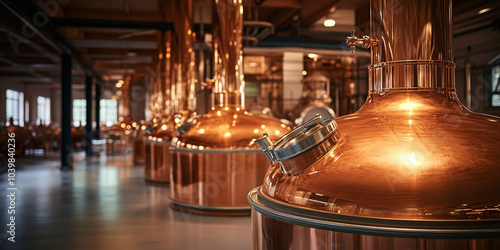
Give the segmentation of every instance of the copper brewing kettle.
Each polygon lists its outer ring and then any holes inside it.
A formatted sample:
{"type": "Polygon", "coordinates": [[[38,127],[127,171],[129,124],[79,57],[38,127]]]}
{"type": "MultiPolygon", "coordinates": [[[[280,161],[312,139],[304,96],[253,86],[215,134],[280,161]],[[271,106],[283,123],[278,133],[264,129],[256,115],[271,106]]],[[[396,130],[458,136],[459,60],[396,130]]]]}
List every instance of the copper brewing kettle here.
{"type": "Polygon", "coordinates": [[[356,113],[338,118],[323,120],[317,117],[274,142],[264,137],[259,141],[272,164],[262,186],[252,191],[248,196],[253,208],[252,216],[254,249],[485,249],[489,249],[500,246],[500,123],[500,118],[471,112],[460,103],[455,92],[451,20],[451,0],[430,1],[371,0],[371,35],[360,38],[349,36],[347,43],[352,46],[359,44],[372,48],[372,61],[369,69],[370,93],[364,106],[356,113]]]}

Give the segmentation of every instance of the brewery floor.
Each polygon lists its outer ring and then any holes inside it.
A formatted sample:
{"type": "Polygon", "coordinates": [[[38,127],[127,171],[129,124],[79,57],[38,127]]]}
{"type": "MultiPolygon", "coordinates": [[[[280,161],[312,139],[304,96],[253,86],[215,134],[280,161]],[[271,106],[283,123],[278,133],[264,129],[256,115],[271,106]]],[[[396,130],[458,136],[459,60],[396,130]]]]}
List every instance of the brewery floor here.
{"type": "Polygon", "coordinates": [[[81,153],[74,156],[74,170],[61,172],[59,168],[59,155],[35,156],[16,160],[15,195],[15,214],[9,214],[9,183],[6,163],[0,163],[0,188],[1,192],[0,217],[0,249],[222,249],[251,249],[250,216],[232,217],[197,215],[177,211],[170,208],[168,186],[151,185],[144,182],[142,167],[133,166],[131,156],[97,156],[87,159],[81,153]],[[15,243],[9,241],[8,225],[11,215],[15,215],[15,243]]]}

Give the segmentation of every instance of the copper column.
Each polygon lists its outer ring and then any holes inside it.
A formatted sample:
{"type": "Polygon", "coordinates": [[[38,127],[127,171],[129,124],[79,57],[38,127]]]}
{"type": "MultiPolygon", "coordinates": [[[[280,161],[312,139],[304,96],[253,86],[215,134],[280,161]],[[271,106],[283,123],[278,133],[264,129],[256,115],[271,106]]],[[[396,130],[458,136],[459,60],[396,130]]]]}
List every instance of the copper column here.
{"type": "Polygon", "coordinates": [[[253,139],[263,132],[268,132],[274,139],[285,133],[289,128],[278,120],[249,113],[244,106],[244,92],[242,44],[242,28],[243,8],[241,0],[221,0],[213,2],[212,23],[214,58],[214,77],[213,104],[211,110],[206,114],[189,121],[179,128],[181,134],[173,140],[172,148],[173,156],[171,187],[171,199],[175,207],[201,213],[248,214],[250,207],[245,197],[248,190],[260,184],[266,171],[265,163],[267,159],[261,153],[253,139]]]}

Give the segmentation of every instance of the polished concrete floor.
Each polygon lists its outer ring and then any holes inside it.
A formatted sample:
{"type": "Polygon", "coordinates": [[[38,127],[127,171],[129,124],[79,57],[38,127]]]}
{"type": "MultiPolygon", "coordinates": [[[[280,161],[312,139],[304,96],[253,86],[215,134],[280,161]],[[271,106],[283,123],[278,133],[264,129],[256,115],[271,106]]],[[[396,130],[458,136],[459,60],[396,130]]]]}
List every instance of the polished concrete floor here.
{"type": "Polygon", "coordinates": [[[0,209],[0,249],[221,249],[251,249],[250,216],[230,217],[198,215],[176,211],[170,208],[168,186],[159,186],[146,184],[143,179],[143,168],[132,166],[130,156],[104,156],[87,159],[81,154],[74,155],[74,171],[60,172],[58,154],[43,157],[39,156],[16,160],[15,231],[15,243],[9,241],[8,226],[10,222],[8,188],[9,186],[5,163],[1,166],[0,185],[1,202],[0,209]]]}

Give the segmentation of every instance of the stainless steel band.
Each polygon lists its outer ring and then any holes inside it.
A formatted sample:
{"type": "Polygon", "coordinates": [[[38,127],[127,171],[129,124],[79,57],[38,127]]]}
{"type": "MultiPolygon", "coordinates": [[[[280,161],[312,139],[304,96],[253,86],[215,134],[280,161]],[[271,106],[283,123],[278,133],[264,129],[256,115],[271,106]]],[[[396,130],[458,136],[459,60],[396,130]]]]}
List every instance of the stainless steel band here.
{"type": "Polygon", "coordinates": [[[325,230],[349,233],[392,237],[415,238],[455,239],[492,238],[500,236],[500,220],[406,220],[373,218],[357,216],[336,214],[291,205],[287,203],[275,200],[263,194],[261,186],[252,190],[248,196],[248,200],[255,210],[265,216],[288,223],[297,225],[325,230]]]}
{"type": "Polygon", "coordinates": [[[321,120],[321,116],[317,115],[316,117],[305,123],[299,126],[279,139],[273,144],[269,139],[266,134],[257,140],[263,149],[263,151],[271,162],[278,161],[284,161],[294,157],[316,146],[335,133],[338,127],[332,117],[321,120]]]}

